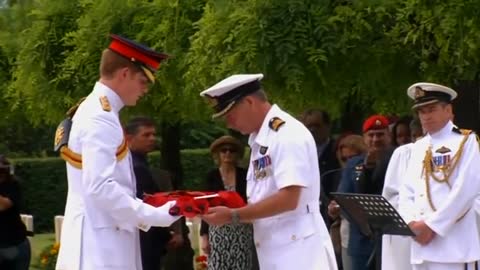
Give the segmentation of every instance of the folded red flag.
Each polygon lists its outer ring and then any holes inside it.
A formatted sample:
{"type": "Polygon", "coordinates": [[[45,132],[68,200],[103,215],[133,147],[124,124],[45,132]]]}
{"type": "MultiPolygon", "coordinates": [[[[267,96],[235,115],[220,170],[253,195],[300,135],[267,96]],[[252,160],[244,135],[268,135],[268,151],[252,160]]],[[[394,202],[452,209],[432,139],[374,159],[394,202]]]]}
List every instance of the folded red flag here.
{"type": "Polygon", "coordinates": [[[210,204],[211,208],[213,206],[225,206],[231,208],[239,208],[245,206],[246,204],[242,197],[236,192],[232,191],[221,191],[217,192],[219,200],[216,198],[212,198],[212,200],[210,204]]]}
{"type": "Polygon", "coordinates": [[[246,204],[242,197],[237,192],[231,191],[221,191],[217,193],[213,192],[183,191],[176,191],[172,192],[166,192],[151,194],[144,194],[144,202],[153,206],[158,207],[163,205],[169,201],[176,201],[175,205],[170,209],[169,213],[172,215],[181,215],[187,217],[192,217],[199,215],[206,214],[209,207],[220,206],[225,206],[231,208],[237,208],[245,206],[246,204]]]}

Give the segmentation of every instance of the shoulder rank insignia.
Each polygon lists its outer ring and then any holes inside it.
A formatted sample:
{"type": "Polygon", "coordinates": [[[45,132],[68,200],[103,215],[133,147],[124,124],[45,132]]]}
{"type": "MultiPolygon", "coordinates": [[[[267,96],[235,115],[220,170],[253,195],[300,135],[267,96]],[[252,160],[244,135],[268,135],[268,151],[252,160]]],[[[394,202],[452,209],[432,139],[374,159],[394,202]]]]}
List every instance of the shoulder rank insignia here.
{"type": "Polygon", "coordinates": [[[469,135],[473,133],[473,131],[468,129],[460,129],[457,127],[453,127],[452,131],[461,135],[469,135]]]}
{"type": "Polygon", "coordinates": [[[72,125],[72,121],[70,118],[66,118],[59,124],[57,128],[55,133],[54,146],[54,151],[57,152],[63,147],[61,146],[66,146],[68,143],[70,131],[72,125]]]}
{"type": "Polygon", "coordinates": [[[105,96],[101,96],[100,98],[100,102],[103,110],[108,112],[111,111],[111,107],[107,97],[105,96]]]}
{"type": "Polygon", "coordinates": [[[268,147],[266,146],[261,146],[259,150],[260,154],[265,155],[268,149],[268,147]]]}
{"type": "Polygon", "coordinates": [[[442,146],[442,147],[436,150],[435,152],[437,153],[444,154],[452,151],[451,150],[451,149],[448,148],[444,146],[442,146]]]}
{"type": "Polygon", "coordinates": [[[277,131],[278,131],[280,127],[284,124],[285,124],[285,121],[277,117],[272,117],[269,122],[269,126],[272,130],[277,131]]]}

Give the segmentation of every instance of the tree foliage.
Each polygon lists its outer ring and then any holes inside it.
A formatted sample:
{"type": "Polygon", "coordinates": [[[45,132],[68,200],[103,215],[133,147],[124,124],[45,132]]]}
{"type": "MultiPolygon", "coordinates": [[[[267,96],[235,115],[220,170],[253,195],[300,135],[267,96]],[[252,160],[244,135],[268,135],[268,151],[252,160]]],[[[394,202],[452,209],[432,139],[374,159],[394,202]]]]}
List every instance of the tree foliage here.
{"type": "Polygon", "coordinates": [[[229,75],[236,73],[265,73],[264,85],[272,100],[295,114],[308,107],[323,107],[338,117],[347,113],[359,115],[372,112],[395,113],[408,112],[409,102],[405,94],[406,87],[416,81],[432,81],[452,85],[461,80],[478,80],[480,56],[479,0],[450,0],[441,2],[428,0],[156,0],[56,0],[24,0],[20,1],[2,1],[0,11],[0,64],[1,114],[38,125],[54,125],[61,119],[66,109],[91,91],[94,82],[98,77],[98,64],[102,50],[108,45],[108,33],[117,33],[146,44],[172,55],[171,59],[163,63],[158,75],[159,83],[152,87],[151,92],[136,108],[127,110],[125,117],[134,114],[148,114],[159,121],[184,125],[188,128],[208,119],[209,111],[198,96],[200,91],[229,75]]]}

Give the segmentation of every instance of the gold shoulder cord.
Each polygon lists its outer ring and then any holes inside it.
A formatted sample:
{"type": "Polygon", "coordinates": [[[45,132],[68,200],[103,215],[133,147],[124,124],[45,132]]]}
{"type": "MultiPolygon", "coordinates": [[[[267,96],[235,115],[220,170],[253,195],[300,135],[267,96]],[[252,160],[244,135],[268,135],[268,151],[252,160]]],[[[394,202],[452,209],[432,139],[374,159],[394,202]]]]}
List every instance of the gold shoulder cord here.
{"type": "Polygon", "coordinates": [[[436,166],[433,161],[432,147],[431,144],[426,152],[425,157],[423,161],[423,172],[421,173],[425,175],[425,180],[427,196],[428,201],[430,206],[433,211],[436,211],[436,208],[433,203],[430,188],[430,175],[433,179],[433,180],[439,183],[446,183],[451,189],[451,185],[449,182],[450,177],[457,166],[460,159],[462,155],[464,146],[467,140],[468,140],[469,134],[465,134],[463,139],[458,150],[452,159],[452,166],[436,166]],[[435,176],[434,172],[438,170],[442,172],[444,177],[442,178],[435,176]]]}

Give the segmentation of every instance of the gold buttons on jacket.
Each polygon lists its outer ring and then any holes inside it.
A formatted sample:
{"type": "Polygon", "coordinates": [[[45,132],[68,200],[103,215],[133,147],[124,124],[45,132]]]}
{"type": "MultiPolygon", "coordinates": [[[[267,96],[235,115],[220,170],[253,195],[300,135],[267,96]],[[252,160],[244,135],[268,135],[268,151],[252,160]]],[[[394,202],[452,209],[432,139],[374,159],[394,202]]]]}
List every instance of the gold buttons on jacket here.
{"type": "Polygon", "coordinates": [[[292,235],[291,238],[292,241],[295,241],[297,239],[296,236],[297,235],[292,235]]]}

